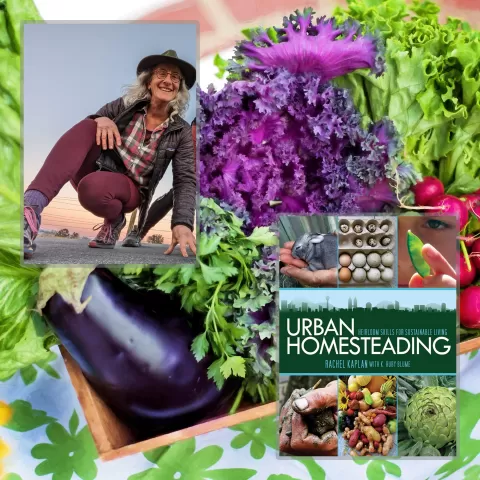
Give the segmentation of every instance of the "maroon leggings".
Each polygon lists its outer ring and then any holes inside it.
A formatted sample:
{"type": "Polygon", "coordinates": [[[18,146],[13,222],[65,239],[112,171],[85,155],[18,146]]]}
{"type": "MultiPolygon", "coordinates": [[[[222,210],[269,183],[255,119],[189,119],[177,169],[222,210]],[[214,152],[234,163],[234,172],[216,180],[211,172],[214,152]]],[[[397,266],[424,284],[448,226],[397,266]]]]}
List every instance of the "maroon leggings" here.
{"type": "Polygon", "coordinates": [[[141,199],[138,189],[132,180],[124,174],[101,171],[97,171],[96,161],[101,154],[101,147],[96,145],[96,137],[97,123],[90,119],[85,119],[74,126],[61,137],[50,152],[36,177],[29,186],[27,190],[37,190],[41,192],[51,201],[69,180],[77,192],[80,204],[96,216],[104,218],[108,221],[112,221],[118,218],[121,214],[133,211],[140,205],[141,199]]]}

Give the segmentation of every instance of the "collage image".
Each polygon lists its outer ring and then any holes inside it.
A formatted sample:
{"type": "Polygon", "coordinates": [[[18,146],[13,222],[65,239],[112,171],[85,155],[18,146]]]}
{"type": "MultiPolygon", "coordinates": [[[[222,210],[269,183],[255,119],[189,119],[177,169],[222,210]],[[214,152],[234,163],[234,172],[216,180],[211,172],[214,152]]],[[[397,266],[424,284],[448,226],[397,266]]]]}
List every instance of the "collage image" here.
{"type": "Polygon", "coordinates": [[[323,480],[350,477],[369,480],[480,480],[480,117],[480,0],[234,0],[0,0],[0,480],[323,480]]]}
{"type": "Polygon", "coordinates": [[[387,376],[354,375],[341,377],[294,376],[280,377],[279,455],[335,457],[396,457],[400,456],[419,457],[455,456],[457,437],[456,416],[457,412],[456,383],[455,376],[387,376]]]}
{"type": "MultiPolygon", "coordinates": [[[[280,371],[278,437],[279,457],[306,455],[325,457],[421,457],[456,456],[458,445],[456,392],[458,383],[456,358],[457,328],[457,289],[448,287],[451,282],[455,285],[455,273],[448,273],[455,259],[455,243],[449,242],[447,225],[455,225],[455,218],[425,217],[349,217],[340,217],[336,223],[333,217],[323,220],[335,233],[334,226],[338,224],[338,233],[329,234],[339,242],[333,244],[330,256],[333,265],[338,261],[337,269],[363,273],[361,283],[349,278],[344,288],[331,287],[317,288],[280,286],[279,367],[280,371]],[[362,234],[371,239],[379,229],[378,236],[384,239],[391,232],[392,250],[384,251],[377,245],[359,251],[351,248],[352,244],[363,242],[362,234]],[[386,272],[388,267],[400,281],[381,286],[364,275],[373,271],[386,272]],[[439,233],[428,233],[436,225],[442,226],[439,233]],[[342,261],[347,257],[351,264],[342,261]]],[[[315,256],[302,256],[317,267],[324,251],[317,251],[315,256]]],[[[289,219],[289,225],[308,225],[305,218],[289,219]]],[[[317,230],[312,234],[304,234],[294,244],[319,235],[317,230]]],[[[310,221],[316,226],[322,225],[316,217],[310,221]]],[[[294,259],[296,249],[294,245],[291,252],[294,259]]],[[[288,224],[282,218],[280,226],[288,224]]]]}
{"type": "Polygon", "coordinates": [[[457,221],[455,216],[441,215],[430,215],[366,216],[280,216],[278,222],[280,234],[280,288],[330,288],[334,287],[355,288],[456,288],[457,250],[457,221]]]}

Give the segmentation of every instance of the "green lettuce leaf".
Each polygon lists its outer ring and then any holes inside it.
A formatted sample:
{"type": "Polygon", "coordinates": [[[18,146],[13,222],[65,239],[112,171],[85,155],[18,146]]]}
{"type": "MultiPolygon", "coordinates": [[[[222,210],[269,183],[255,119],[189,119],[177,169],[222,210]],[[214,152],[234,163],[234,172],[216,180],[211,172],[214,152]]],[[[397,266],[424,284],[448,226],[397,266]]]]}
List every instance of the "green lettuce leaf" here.
{"type": "Polygon", "coordinates": [[[467,22],[450,18],[444,25],[438,20],[440,9],[434,2],[416,0],[410,5],[404,0],[347,0],[347,8],[337,7],[334,15],[340,22],[351,18],[361,23],[365,30],[380,32],[386,43],[386,72],[379,79],[359,71],[337,80],[337,85],[350,89],[356,106],[363,116],[365,125],[370,121],[378,121],[385,116],[389,117],[394,123],[401,136],[405,146],[404,156],[422,175],[431,175],[440,178],[447,188],[465,175],[475,178],[480,175],[480,135],[478,113],[479,109],[480,69],[480,32],[471,28],[467,22]]]}

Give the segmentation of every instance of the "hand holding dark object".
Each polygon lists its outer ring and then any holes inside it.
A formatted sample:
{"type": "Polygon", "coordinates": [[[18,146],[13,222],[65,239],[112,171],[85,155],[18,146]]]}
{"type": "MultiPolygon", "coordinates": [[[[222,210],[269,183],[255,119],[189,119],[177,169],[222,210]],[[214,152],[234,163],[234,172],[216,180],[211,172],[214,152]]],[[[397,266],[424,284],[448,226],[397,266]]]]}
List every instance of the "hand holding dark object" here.
{"type": "Polygon", "coordinates": [[[303,285],[312,287],[333,286],[337,286],[337,267],[326,270],[309,271],[305,268],[309,265],[302,260],[294,258],[292,255],[292,248],[295,242],[289,241],[284,244],[283,248],[280,249],[280,261],[286,265],[280,269],[282,274],[294,278],[303,285]]]}
{"type": "Polygon", "coordinates": [[[172,230],[172,239],[171,243],[169,247],[164,253],[168,255],[172,253],[176,245],[178,244],[181,252],[184,257],[188,257],[186,246],[187,248],[187,244],[196,256],[196,240],[191,230],[187,227],[183,225],[176,225],[172,230]]]}
{"type": "Polygon", "coordinates": [[[121,146],[121,136],[118,129],[117,125],[110,118],[106,117],[100,117],[95,119],[97,126],[96,139],[96,143],[99,147],[101,145],[104,150],[113,149],[115,141],[117,146],[121,146]]]}
{"type": "Polygon", "coordinates": [[[280,416],[280,433],[279,448],[281,452],[293,455],[332,456],[337,455],[337,449],[336,416],[333,412],[337,405],[337,381],[332,381],[326,387],[307,391],[303,389],[294,391],[283,407],[280,416]],[[319,434],[311,433],[313,428],[319,434]]]}

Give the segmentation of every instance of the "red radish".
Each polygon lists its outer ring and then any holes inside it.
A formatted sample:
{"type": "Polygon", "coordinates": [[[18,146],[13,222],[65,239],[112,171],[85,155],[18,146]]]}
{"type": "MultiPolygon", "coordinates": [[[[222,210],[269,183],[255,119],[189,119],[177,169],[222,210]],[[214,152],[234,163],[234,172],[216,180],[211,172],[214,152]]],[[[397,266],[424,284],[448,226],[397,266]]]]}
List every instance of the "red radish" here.
{"type": "Polygon", "coordinates": [[[471,252],[470,257],[472,263],[480,272],[480,239],[477,239],[473,244],[471,248],[471,252]]]}
{"type": "Polygon", "coordinates": [[[462,325],[467,328],[477,329],[480,328],[480,286],[470,286],[460,293],[460,321],[462,325]]]}
{"type": "Polygon", "coordinates": [[[441,181],[434,177],[424,177],[423,181],[416,184],[411,189],[415,195],[415,203],[420,206],[427,205],[429,201],[444,194],[444,187],[441,181]]]}
{"type": "Polygon", "coordinates": [[[472,212],[476,217],[480,219],[480,195],[478,194],[470,194],[460,197],[460,199],[464,199],[467,208],[469,212],[472,212]]]}
{"type": "Polygon", "coordinates": [[[442,195],[435,198],[428,203],[428,206],[439,207],[438,209],[427,211],[427,215],[434,216],[439,215],[452,216],[456,216],[459,223],[459,229],[462,230],[468,222],[468,210],[464,202],[458,198],[451,195],[442,195]]]}
{"type": "Polygon", "coordinates": [[[468,271],[467,264],[464,256],[460,254],[458,260],[458,267],[460,274],[459,273],[460,283],[460,287],[464,288],[472,284],[476,277],[477,270],[472,261],[471,263],[471,272],[468,271]]]}
{"type": "Polygon", "coordinates": [[[457,239],[462,240],[466,243],[465,244],[468,248],[472,247],[475,241],[476,241],[476,237],[474,235],[470,235],[466,237],[457,237],[457,239]]]}

